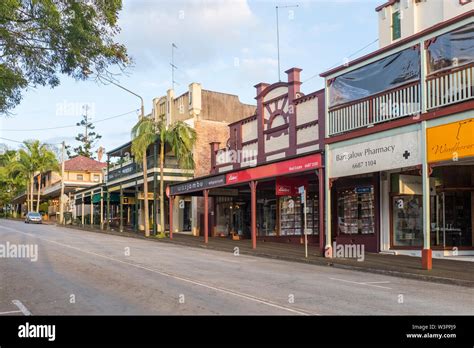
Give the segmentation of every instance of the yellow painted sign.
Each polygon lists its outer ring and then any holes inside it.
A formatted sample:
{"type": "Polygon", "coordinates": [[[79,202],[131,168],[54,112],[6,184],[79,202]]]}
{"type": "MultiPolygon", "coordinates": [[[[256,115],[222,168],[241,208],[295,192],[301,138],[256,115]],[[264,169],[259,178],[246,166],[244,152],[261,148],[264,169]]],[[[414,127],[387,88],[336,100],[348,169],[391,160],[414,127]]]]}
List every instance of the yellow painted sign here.
{"type": "Polygon", "coordinates": [[[429,163],[444,161],[455,161],[460,158],[474,156],[474,118],[472,118],[456,122],[427,129],[427,158],[429,163]]]}
{"type": "MultiPolygon", "coordinates": [[[[154,198],[154,193],[152,192],[148,192],[148,200],[153,200],[154,198]]],[[[144,192],[139,192],[138,195],[138,199],[140,200],[144,200],[144,192]]]]}

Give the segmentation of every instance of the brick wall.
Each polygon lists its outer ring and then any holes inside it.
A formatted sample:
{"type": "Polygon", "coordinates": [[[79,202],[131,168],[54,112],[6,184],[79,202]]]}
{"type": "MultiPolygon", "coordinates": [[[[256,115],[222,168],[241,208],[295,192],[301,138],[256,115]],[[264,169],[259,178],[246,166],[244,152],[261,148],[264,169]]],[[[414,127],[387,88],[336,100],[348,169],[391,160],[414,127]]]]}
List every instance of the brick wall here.
{"type": "Polygon", "coordinates": [[[195,177],[209,175],[211,167],[210,151],[210,147],[209,143],[214,142],[220,142],[220,148],[224,147],[229,137],[229,128],[227,123],[214,121],[200,120],[195,120],[195,129],[197,134],[197,138],[194,152],[195,170],[195,177]]]}

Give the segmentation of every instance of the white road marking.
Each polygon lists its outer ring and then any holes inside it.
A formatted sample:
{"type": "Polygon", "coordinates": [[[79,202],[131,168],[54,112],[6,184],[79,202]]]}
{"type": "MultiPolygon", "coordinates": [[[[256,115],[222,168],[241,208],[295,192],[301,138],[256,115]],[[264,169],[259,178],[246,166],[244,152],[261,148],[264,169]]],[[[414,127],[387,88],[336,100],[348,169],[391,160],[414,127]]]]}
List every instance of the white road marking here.
{"type": "Polygon", "coordinates": [[[17,313],[21,313],[21,311],[19,310],[15,310],[17,311],[10,311],[4,312],[0,312],[0,315],[8,314],[17,313]]]}
{"type": "MultiPolygon", "coordinates": [[[[355,284],[360,285],[369,286],[386,289],[390,289],[391,290],[393,288],[378,285],[374,285],[374,283],[380,283],[378,282],[358,282],[352,281],[336,278],[330,278],[328,279],[339,281],[355,284]]],[[[388,281],[387,283],[389,283],[388,281]]]]}
{"type": "Polygon", "coordinates": [[[22,313],[26,316],[30,316],[32,315],[30,311],[18,300],[13,300],[12,303],[17,306],[22,313]]]}
{"type": "Polygon", "coordinates": [[[318,314],[309,312],[302,309],[297,309],[277,304],[269,300],[257,297],[252,295],[221,287],[211,285],[185,277],[139,265],[104,255],[85,250],[66,244],[40,237],[34,234],[24,232],[11,228],[3,226],[0,226],[1,228],[25,235],[65,247],[85,253],[134,267],[145,270],[168,277],[195,285],[242,298],[276,308],[297,314],[304,315],[320,315],[318,314]]]}

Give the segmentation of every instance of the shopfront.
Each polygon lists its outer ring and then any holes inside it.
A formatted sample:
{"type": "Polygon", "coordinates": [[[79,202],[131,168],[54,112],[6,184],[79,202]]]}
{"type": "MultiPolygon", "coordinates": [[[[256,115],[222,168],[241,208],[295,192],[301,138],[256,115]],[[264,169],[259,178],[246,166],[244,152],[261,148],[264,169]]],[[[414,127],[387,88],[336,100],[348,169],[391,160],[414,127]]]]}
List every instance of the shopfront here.
{"type": "Polygon", "coordinates": [[[308,243],[318,245],[320,241],[323,221],[318,218],[322,213],[323,205],[321,191],[324,183],[320,179],[324,173],[321,164],[321,152],[306,155],[227,173],[194,180],[170,186],[170,198],[176,195],[182,196],[191,195],[204,196],[204,221],[207,213],[207,224],[203,222],[204,236],[208,235],[216,237],[227,237],[237,239],[252,239],[255,246],[256,240],[299,243],[303,242],[305,222],[308,239],[308,243]],[[302,203],[300,188],[304,188],[306,203],[302,203]],[[304,204],[307,208],[304,215],[304,204]]]}
{"type": "Polygon", "coordinates": [[[422,155],[420,142],[422,134],[421,125],[413,125],[352,140],[327,146],[327,178],[330,209],[329,214],[331,223],[327,229],[332,242],[340,244],[364,244],[367,252],[385,252],[418,256],[427,244],[435,257],[454,255],[473,255],[474,225],[474,121],[465,114],[430,121],[426,130],[427,153],[425,158],[428,164],[427,197],[429,204],[428,242],[424,241],[422,155]]]}
{"type": "Polygon", "coordinates": [[[332,243],[341,244],[363,244],[366,251],[377,252],[384,250],[388,233],[385,235],[389,213],[383,214],[386,196],[384,192],[390,179],[390,171],[397,170],[416,170],[421,163],[420,140],[420,131],[416,125],[379,133],[343,142],[326,145],[327,157],[326,171],[327,179],[327,195],[326,208],[330,223],[326,226],[327,240],[326,248],[332,248],[332,243]]]}
{"type": "Polygon", "coordinates": [[[429,122],[427,130],[427,160],[432,171],[431,178],[436,184],[436,191],[432,199],[431,224],[431,243],[434,250],[441,249],[443,255],[474,255],[474,136],[474,118],[472,118],[472,111],[466,112],[429,122]]]}

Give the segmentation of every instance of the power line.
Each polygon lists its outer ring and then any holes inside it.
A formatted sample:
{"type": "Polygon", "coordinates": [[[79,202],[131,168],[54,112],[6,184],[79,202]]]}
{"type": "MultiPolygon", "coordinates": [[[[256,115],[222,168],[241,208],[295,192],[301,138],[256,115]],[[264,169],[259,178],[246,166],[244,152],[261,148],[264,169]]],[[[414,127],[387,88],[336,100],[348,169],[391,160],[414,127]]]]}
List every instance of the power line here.
{"type": "MultiPolygon", "coordinates": [[[[20,141],[7,138],[1,137],[0,138],[2,140],[4,140],[16,143],[23,144],[26,142],[24,141],[20,141]]],[[[41,145],[46,145],[53,146],[60,145],[63,143],[41,143],[41,145]]]]}
{"type": "MultiPolygon", "coordinates": [[[[349,58],[350,58],[364,50],[379,40],[378,38],[358,50],[346,57],[349,58]]],[[[317,74],[313,75],[307,79],[302,82],[303,83],[304,83],[320,75],[319,74],[318,72],[317,74]]],[[[339,65],[339,63],[337,63],[332,66],[324,70],[327,71],[339,65]]]]}
{"type": "MultiPolygon", "coordinates": [[[[73,128],[78,127],[76,123],[75,125],[71,125],[52,127],[45,128],[29,129],[2,129],[2,131],[41,131],[59,129],[69,128],[73,128]]],[[[101,122],[120,117],[125,116],[138,111],[138,109],[134,109],[134,110],[121,114],[101,119],[91,123],[95,124],[101,122]]]]}

